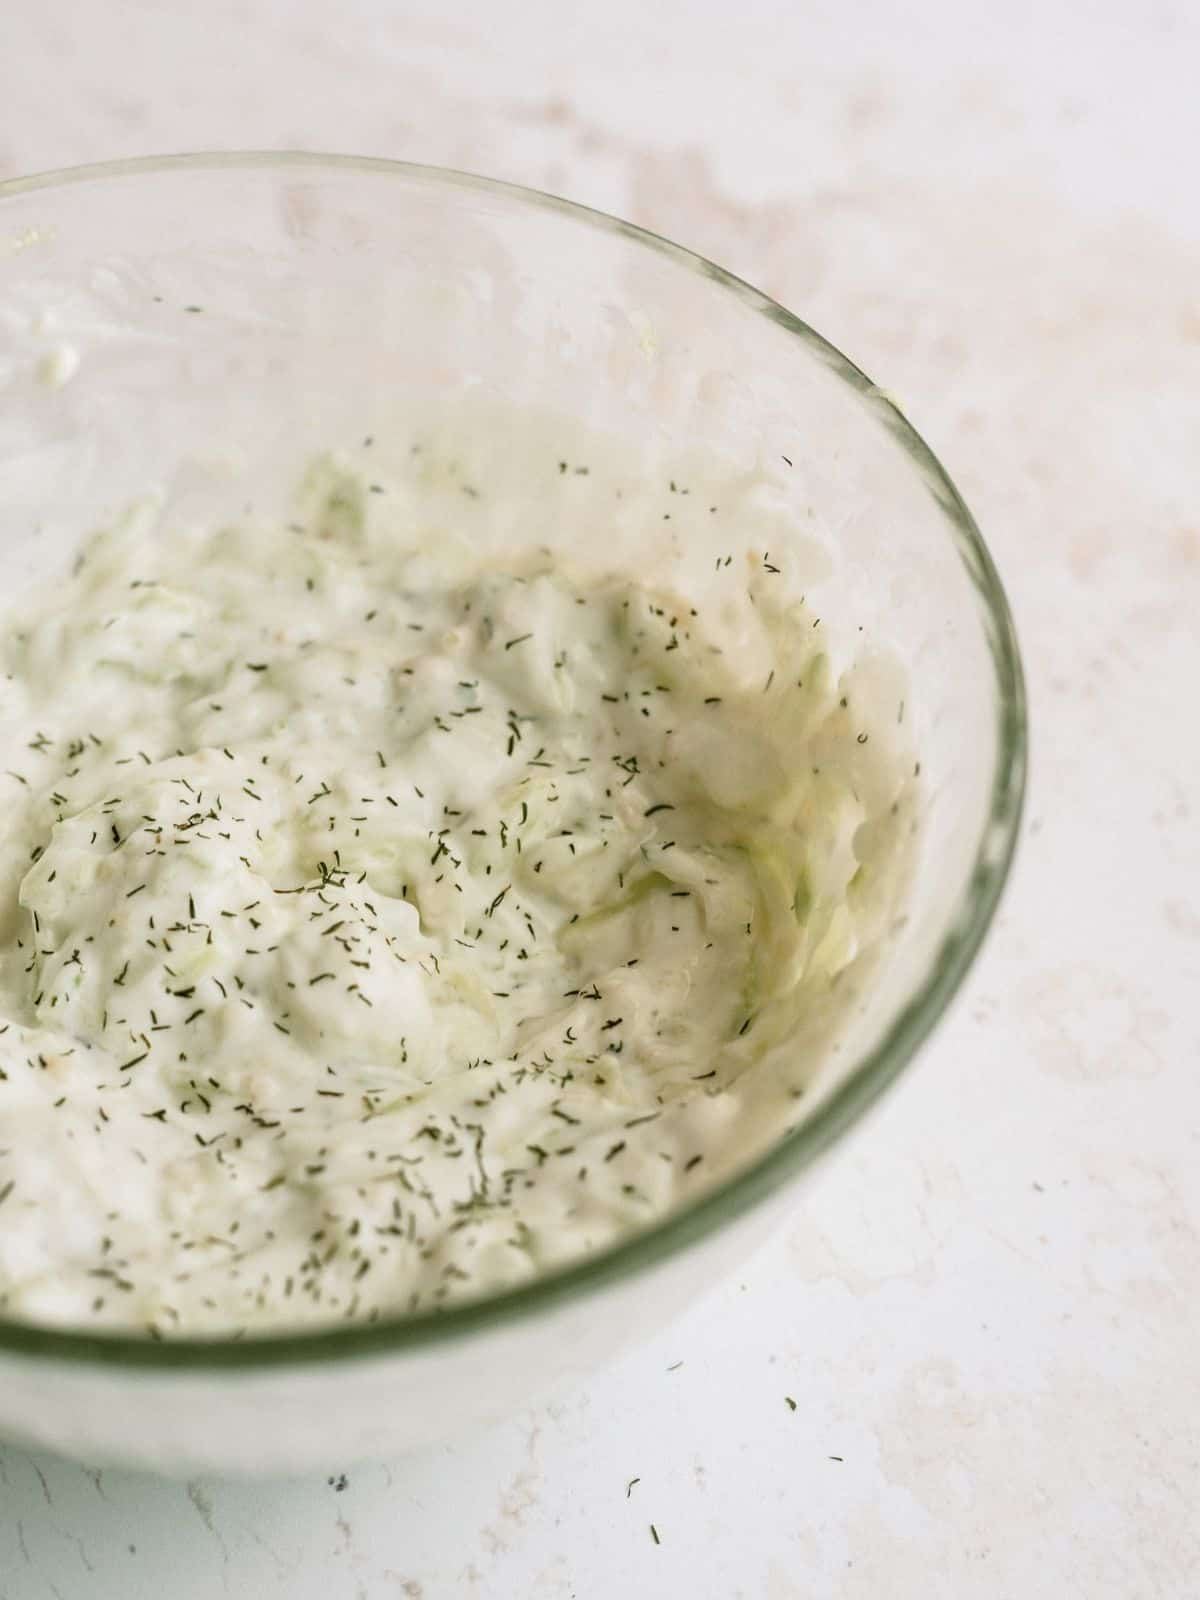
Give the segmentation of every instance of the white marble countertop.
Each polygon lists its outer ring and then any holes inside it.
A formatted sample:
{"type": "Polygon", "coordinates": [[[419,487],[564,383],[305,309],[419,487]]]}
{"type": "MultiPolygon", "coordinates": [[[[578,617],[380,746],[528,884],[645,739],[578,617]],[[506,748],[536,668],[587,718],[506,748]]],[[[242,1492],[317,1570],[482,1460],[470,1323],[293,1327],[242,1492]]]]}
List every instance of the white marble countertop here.
{"type": "Polygon", "coordinates": [[[7,9],[0,52],[0,176],[119,155],[205,147],[304,147],[392,155],[490,171],[618,211],[711,255],[800,311],[900,396],[975,508],[1009,585],[1027,657],[1035,730],[1034,777],[1024,850],[998,925],[963,999],[904,1083],[804,1202],[786,1235],[671,1332],[557,1403],[423,1457],[285,1483],[163,1482],[0,1449],[0,1600],[234,1597],[723,1597],[753,1600],[1052,1600],[1194,1596],[1200,1579],[1200,390],[1200,219],[1195,184],[1200,19],[1183,4],[804,4],[740,0],[737,6],[529,1],[517,6],[210,0],[205,6],[48,0],[7,9]]]}

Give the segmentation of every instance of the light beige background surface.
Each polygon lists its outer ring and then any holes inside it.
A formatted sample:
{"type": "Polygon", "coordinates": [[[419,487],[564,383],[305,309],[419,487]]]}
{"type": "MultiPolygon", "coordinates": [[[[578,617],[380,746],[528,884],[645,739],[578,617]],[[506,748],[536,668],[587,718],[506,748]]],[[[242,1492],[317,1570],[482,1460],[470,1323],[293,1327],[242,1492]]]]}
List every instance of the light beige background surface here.
{"type": "Polygon", "coordinates": [[[523,181],[631,216],[742,273],[817,325],[903,400],[974,506],[1009,585],[1027,657],[1035,724],[1034,779],[1024,852],[999,924],[966,996],[905,1084],[835,1167],[777,1246],[672,1333],[561,1402],[431,1456],[294,1483],[169,1485],[0,1450],[0,1597],[439,1597],[745,1596],[749,1600],[1181,1598],[1200,1592],[1200,486],[1200,197],[1195,174],[1200,18],[1185,4],[905,5],[522,4],[96,4],[7,0],[0,15],[0,176],[113,156],[197,148],[304,147],[432,160],[523,181]]]}

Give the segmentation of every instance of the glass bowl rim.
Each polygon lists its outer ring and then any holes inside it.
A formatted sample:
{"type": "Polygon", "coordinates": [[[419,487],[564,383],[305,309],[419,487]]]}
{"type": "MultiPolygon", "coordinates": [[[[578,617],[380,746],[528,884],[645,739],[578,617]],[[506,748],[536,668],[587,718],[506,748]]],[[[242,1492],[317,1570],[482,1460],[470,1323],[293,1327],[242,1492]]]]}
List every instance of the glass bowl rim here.
{"type": "Polygon", "coordinates": [[[1027,767],[1027,719],[1023,671],[1011,613],[999,575],[974,518],[944,468],[886,391],[808,324],[739,277],[671,240],[598,210],[524,185],[431,165],[380,158],[305,152],[238,151],[142,157],[84,165],[0,181],[0,206],[15,197],[142,175],[268,169],[404,178],[450,189],[495,195],[634,242],[719,285],[745,306],[793,335],[857,394],[902,447],[940,504],[989,623],[998,716],[997,760],[987,817],[967,883],[934,962],[882,1036],[812,1114],[746,1168],[666,1218],[590,1256],[495,1294],[421,1314],[247,1336],[149,1338],[143,1333],[85,1331],[0,1318],[0,1355],[161,1371],[236,1371],[323,1363],[332,1359],[396,1356],[512,1323],[656,1267],[747,1212],[807,1168],[874,1104],[899,1075],[944,1013],[969,969],[992,920],[1011,867],[1020,829],[1027,767]]]}

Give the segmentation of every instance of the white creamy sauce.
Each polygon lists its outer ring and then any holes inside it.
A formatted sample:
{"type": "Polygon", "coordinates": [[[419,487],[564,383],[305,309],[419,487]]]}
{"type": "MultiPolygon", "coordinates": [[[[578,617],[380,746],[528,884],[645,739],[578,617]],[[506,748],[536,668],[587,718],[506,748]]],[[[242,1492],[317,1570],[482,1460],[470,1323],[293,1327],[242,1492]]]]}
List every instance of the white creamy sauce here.
{"type": "Polygon", "coordinates": [[[900,741],[903,702],[878,679],[832,668],[823,625],[769,551],[732,546],[701,603],[624,573],[584,575],[536,554],[505,564],[450,548],[412,517],[388,520],[389,486],[327,461],[315,471],[299,521],[163,530],[147,506],[89,540],[70,579],[22,604],[0,627],[0,1312],[51,1322],[208,1333],[423,1310],[523,1280],[653,1222],[784,1130],[838,1012],[838,974],[879,946],[895,910],[913,818],[913,758],[900,741]]]}

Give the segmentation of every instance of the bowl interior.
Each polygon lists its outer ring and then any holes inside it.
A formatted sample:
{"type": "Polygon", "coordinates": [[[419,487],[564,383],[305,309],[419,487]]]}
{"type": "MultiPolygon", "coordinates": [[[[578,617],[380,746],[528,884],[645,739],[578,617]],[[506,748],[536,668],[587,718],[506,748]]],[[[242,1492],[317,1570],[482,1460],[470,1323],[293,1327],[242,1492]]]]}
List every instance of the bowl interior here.
{"type": "MultiPolygon", "coordinates": [[[[809,595],[850,640],[883,641],[908,673],[911,736],[920,756],[923,795],[918,870],[886,955],[789,1135],[696,1206],[578,1268],[483,1304],[388,1326],[269,1338],[231,1348],[0,1327],[0,1343],[155,1362],[263,1361],[448,1335],[474,1318],[514,1314],[668,1255],[788,1181],[856,1117],[905,1063],[958,984],[993,911],[1014,846],[1024,776],[1024,720],[1019,664],[1004,598],[986,550],[953,485],[886,395],[802,322],[710,264],[630,226],[539,195],[449,173],[388,163],[296,157],[218,157],[129,164],[0,188],[0,567],[7,599],[59,568],[82,535],[152,490],[174,520],[234,520],[250,508],[281,513],[312,455],[337,448],[402,478],[434,459],[489,502],[489,515],[469,523],[469,537],[505,551],[535,544],[602,567],[618,562],[702,583],[737,526],[805,574],[809,595]]],[[[439,511],[454,534],[454,504],[439,511]]]]}

